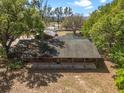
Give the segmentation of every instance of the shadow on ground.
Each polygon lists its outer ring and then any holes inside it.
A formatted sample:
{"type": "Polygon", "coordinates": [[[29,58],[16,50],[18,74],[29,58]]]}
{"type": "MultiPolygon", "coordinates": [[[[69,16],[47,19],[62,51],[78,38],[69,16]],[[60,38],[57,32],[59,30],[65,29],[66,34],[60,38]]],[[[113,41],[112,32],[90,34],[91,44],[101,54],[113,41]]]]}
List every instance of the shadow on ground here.
{"type": "Polygon", "coordinates": [[[63,76],[62,74],[54,72],[55,73],[51,72],[42,72],[35,70],[35,71],[24,69],[26,70],[22,69],[24,70],[13,72],[14,71],[8,72],[6,75],[5,72],[0,72],[0,93],[8,93],[11,89],[13,85],[15,80],[19,81],[21,83],[27,84],[24,86],[31,88],[37,88],[43,86],[48,86],[50,82],[51,83],[56,83],[60,77],[61,78],[63,76]]]}
{"type": "Polygon", "coordinates": [[[40,70],[34,69],[36,70],[32,69],[22,69],[18,71],[10,71],[6,74],[5,75],[5,71],[0,71],[0,93],[8,93],[11,89],[13,85],[15,80],[19,81],[21,83],[25,84],[26,87],[33,88],[37,88],[43,86],[47,86],[51,83],[55,83],[58,82],[59,79],[63,77],[63,74],[61,73],[90,73],[88,72],[93,73],[91,72],[95,73],[93,72],[98,73],[109,73],[109,69],[108,71],[106,64],[105,66],[105,62],[103,66],[96,70],[40,70]]]}
{"type": "Polygon", "coordinates": [[[38,70],[34,70],[36,71],[29,69],[28,72],[24,73],[26,72],[22,72],[22,73],[18,79],[19,82],[27,84],[25,85],[28,86],[30,88],[32,88],[37,87],[37,88],[41,86],[48,86],[50,82],[51,83],[56,83],[57,82],[59,78],[63,77],[63,75],[59,73],[55,72],[42,72],[38,70]]]}
{"type": "Polygon", "coordinates": [[[7,75],[9,74],[5,74],[5,72],[0,72],[0,93],[8,93],[11,88],[13,84],[13,78],[14,80],[16,76],[13,74],[9,75],[11,74],[7,75]]]}

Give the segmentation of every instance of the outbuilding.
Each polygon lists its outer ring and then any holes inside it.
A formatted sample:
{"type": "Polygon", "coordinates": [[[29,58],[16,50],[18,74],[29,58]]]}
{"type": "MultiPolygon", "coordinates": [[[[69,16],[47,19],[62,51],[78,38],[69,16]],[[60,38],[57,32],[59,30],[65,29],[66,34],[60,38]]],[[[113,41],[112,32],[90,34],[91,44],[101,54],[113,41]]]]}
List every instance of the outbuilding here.
{"type": "Polygon", "coordinates": [[[79,38],[73,37],[63,36],[65,37],[60,37],[56,40],[53,40],[49,42],[49,45],[52,50],[48,51],[45,52],[42,56],[28,59],[28,61],[34,64],[32,66],[37,68],[46,69],[86,69],[91,69],[100,68],[100,65],[104,60],[99,53],[97,49],[93,43],[90,40],[86,39],[79,38]]]}

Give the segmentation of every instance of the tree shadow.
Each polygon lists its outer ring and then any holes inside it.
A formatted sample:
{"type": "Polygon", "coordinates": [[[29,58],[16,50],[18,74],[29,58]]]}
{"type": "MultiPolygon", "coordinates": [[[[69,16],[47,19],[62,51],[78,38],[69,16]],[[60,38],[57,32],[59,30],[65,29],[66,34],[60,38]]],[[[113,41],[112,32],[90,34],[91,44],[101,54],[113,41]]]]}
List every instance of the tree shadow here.
{"type": "Polygon", "coordinates": [[[10,92],[11,89],[14,84],[15,80],[18,80],[16,81],[27,85],[26,86],[26,87],[33,88],[38,88],[42,86],[47,86],[51,83],[55,83],[57,82],[59,78],[63,77],[63,75],[59,73],[55,72],[43,72],[36,70],[35,71],[30,69],[26,70],[28,69],[23,69],[19,71],[9,71],[6,75],[5,72],[0,72],[0,93],[6,93],[10,92]]]}
{"type": "Polygon", "coordinates": [[[25,83],[27,87],[32,88],[38,88],[42,86],[47,86],[51,83],[56,83],[57,82],[59,78],[63,77],[63,75],[59,73],[55,72],[44,72],[37,70],[33,70],[29,69],[26,73],[24,72],[22,72],[21,76],[18,77],[18,81],[21,83],[25,83]]]}
{"type": "Polygon", "coordinates": [[[4,72],[0,72],[0,93],[8,93],[13,85],[13,78],[14,80],[17,75],[13,74],[9,74],[4,72]]]}
{"type": "Polygon", "coordinates": [[[57,40],[52,39],[51,41],[42,41],[33,39],[31,40],[19,40],[19,41],[16,46],[15,46],[10,49],[12,51],[10,52],[11,54],[10,58],[19,58],[17,59],[29,58],[42,57],[40,56],[48,55],[53,56],[53,55],[57,56],[59,54],[57,50],[56,51],[56,47],[63,47],[64,42],[57,40]]]}
{"type": "Polygon", "coordinates": [[[110,72],[106,64],[104,63],[106,62],[101,62],[98,69],[95,71],[98,73],[110,73],[110,72]]]}
{"type": "Polygon", "coordinates": [[[33,88],[40,88],[42,86],[49,86],[49,84],[58,82],[59,79],[63,77],[63,74],[61,73],[93,73],[91,72],[100,73],[109,73],[109,72],[105,64],[103,65],[105,66],[101,65],[103,66],[98,69],[94,70],[68,70],[70,69],[63,70],[59,69],[61,70],[47,70],[31,69],[22,69],[18,71],[9,71],[6,75],[5,72],[0,72],[0,93],[6,93],[10,91],[14,83],[14,80],[17,80],[17,82],[21,82],[20,83],[25,85],[26,87],[33,88]]]}

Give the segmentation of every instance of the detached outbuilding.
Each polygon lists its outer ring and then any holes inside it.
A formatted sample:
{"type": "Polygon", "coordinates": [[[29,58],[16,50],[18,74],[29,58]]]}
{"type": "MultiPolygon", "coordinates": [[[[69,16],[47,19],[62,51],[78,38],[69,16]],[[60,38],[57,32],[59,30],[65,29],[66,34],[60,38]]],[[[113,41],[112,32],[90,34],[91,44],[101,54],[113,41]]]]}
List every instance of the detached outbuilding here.
{"type": "Polygon", "coordinates": [[[95,69],[96,67],[100,67],[100,63],[101,65],[104,60],[102,59],[104,58],[102,58],[94,44],[87,39],[75,38],[74,37],[72,38],[59,37],[57,40],[61,39],[59,44],[58,41],[54,40],[58,43],[57,44],[52,42],[51,40],[52,43],[49,42],[49,46],[52,47],[53,50],[51,51],[46,51],[42,56],[28,59],[31,63],[32,62],[34,67],[44,69],[86,69],[84,68],[91,69],[95,69]],[[61,45],[61,41],[65,43],[62,43],[62,45],[61,45]]]}

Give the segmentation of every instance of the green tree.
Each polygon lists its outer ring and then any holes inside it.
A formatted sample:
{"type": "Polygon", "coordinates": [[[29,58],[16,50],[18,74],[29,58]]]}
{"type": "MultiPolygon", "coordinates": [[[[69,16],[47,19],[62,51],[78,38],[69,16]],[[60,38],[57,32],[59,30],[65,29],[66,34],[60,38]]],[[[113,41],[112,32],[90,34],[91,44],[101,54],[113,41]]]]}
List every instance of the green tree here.
{"type": "Polygon", "coordinates": [[[66,28],[66,30],[71,30],[75,33],[73,34],[76,34],[76,31],[81,29],[81,28],[83,24],[83,20],[84,22],[83,16],[77,15],[71,15],[73,16],[64,17],[66,18],[62,21],[64,22],[62,23],[64,28],[66,28]]]}
{"type": "Polygon", "coordinates": [[[63,16],[63,8],[62,7],[59,7],[55,8],[54,12],[57,18],[58,28],[59,29],[60,22],[63,16]]]}
{"type": "Polygon", "coordinates": [[[72,9],[69,7],[65,7],[64,9],[64,13],[65,17],[70,16],[73,14],[72,9]]]}
{"type": "Polygon", "coordinates": [[[118,43],[122,44],[124,39],[123,35],[124,37],[124,11],[120,11],[118,14],[111,16],[113,15],[105,15],[101,18],[99,20],[92,28],[89,33],[90,33],[90,35],[98,47],[105,48],[105,47],[109,49],[111,49],[113,45],[117,44],[118,43]]]}
{"type": "MultiPolygon", "coordinates": [[[[113,0],[113,2],[104,6],[100,7],[98,10],[94,11],[88,19],[89,20],[86,20],[83,26],[82,31],[85,35],[86,36],[90,37],[100,50],[107,50],[107,52],[108,56],[110,57],[112,61],[116,63],[119,69],[122,68],[121,71],[117,72],[116,83],[116,84],[120,89],[124,89],[124,79],[123,75],[124,61],[124,28],[124,1],[122,0],[113,0]]],[[[106,51],[104,51],[105,52],[106,54],[106,51]]]]}
{"type": "Polygon", "coordinates": [[[11,46],[14,41],[22,35],[25,34],[36,33],[34,34],[38,33],[42,34],[43,29],[43,25],[41,17],[39,12],[36,8],[31,6],[28,2],[27,0],[1,0],[0,3],[0,42],[6,53],[7,58],[9,58],[10,52],[10,50],[9,52],[11,46]]]}

